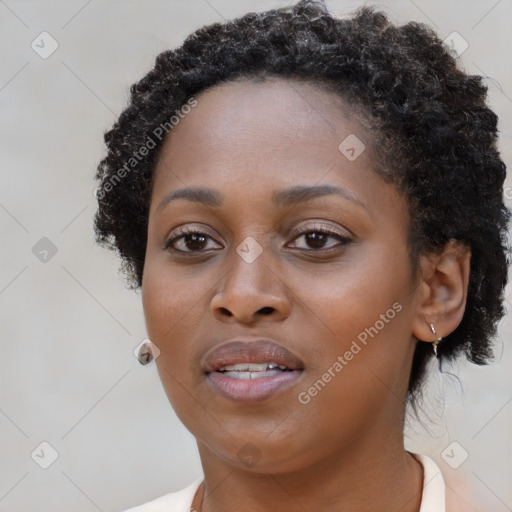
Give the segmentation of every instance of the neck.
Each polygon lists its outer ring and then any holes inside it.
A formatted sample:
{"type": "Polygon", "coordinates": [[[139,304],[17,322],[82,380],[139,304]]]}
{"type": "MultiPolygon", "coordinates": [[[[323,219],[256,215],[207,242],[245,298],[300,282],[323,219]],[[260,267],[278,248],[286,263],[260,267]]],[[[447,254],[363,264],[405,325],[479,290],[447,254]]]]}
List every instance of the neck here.
{"type": "Polygon", "coordinates": [[[204,487],[194,500],[193,508],[199,512],[229,512],[241,510],[249,512],[260,512],[264,510],[279,510],[283,512],[302,510],[333,510],[337,512],[387,510],[399,510],[403,512],[418,512],[421,504],[423,477],[421,464],[404,449],[402,433],[395,439],[372,432],[372,436],[364,436],[369,442],[360,441],[346,448],[297,471],[272,474],[237,468],[220,459],[205,445],[197,441],[204,472],[204,487]]]}

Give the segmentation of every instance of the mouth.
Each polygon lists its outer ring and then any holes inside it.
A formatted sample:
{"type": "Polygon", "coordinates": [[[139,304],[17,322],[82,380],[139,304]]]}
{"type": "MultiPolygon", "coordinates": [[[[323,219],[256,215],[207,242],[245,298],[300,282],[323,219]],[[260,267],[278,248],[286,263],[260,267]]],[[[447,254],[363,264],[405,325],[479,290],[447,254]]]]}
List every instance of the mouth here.
{"type": "Polygon", "coordinates": [[[248,341],[237,340],[224,343],[207,353],[203,359],[202,366],[208,381],[215,392],[225,398],[238,403],[253,403],[263,401],[283,392],[297,382],[300,378],[304,369],[302,361],[287,349],[281,345],[271,340],[260,339],[248,341]]]}
{"type": "Polygon", "coordinates": [[[280,364],[273,362],[268,363],[244,363],[228,365],[218,369],[217,371],[222,373],[226,377],[237,379],[245,380],[261,378],[273,376],[288,371],[295,371],[285,365],[280,364]]]}

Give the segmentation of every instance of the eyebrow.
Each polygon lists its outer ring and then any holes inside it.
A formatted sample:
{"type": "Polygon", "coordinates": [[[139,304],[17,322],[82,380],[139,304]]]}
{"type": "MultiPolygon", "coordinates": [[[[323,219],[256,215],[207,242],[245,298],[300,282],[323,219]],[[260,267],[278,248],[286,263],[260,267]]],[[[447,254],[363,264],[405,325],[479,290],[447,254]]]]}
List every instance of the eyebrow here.
{"type": "MultiPolygon", "coordinates": [[[[290,188],[272,192],[272,202],[279,207],[286,207],[294,204],[308,201],[319,197],[323,197],[329,195],[339,195],[367,209],[367,205],[356,197],[351,191],[343,187],[331,185],[299,185],[290,188]]],[[[223,197],[219,192],[213,189],[204,187],[186,187],[174,191],[166,195],[157,207],[157,212],[171,202],[178,199],[183,199],[213,207],[219,207],[223,205],[223,197]]]]}

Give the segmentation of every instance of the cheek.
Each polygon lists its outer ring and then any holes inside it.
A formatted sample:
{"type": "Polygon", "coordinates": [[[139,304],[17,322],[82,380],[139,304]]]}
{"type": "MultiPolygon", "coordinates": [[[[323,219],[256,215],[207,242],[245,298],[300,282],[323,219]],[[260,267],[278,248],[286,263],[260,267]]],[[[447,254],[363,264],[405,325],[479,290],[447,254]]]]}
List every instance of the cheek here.
{"type": "Polygon", "coordinates": [[[187,339],[187,330],[190,337],[189,317],[186,312],[191,309],[187,305],[191,299],[188,291],[184,291],[175,280],[166,275],[164,271],[159,271],[157,266],[153,265],[144,277],[145,281],[142,288],[142,298],[146,328],[148,336],[161,352],[155,362],[166,393],[172,404],[179,402],[179,384],[187,375],[188,366],[190,363],[190,344],[187,339]]]}
{"type": "Polygon", "coordinates": [[[360,338],[364,340],[366,330],[371,328],[377,322],[377,331],[389,331],[389,327],[399,317],[398,306],[392,307],[395,302],[402,303],[406,296],[409,284],[404,271],[408,264],[406,248],[393,248],[381,243],[368,243],[357,249],[343,261],[329,266],[329,271],[303,271],[291,280],[295,283],[300,283],[297,293],[314,314],[310,315],[310,320],[327,329],[332,338],[337,338],[339,343],[333,343],[333,348],[342,350],[349,339],[360,338]]]}
{"type": "Polygon", "coordinates": [[[318,329],[315,351],[310,351],[309,379],[302,389],[316,406],[319,414],[333,407],[334,414],[346,417],[347,410],[339,407],[340,403],[350,404],[350,416],[365,415],[374,408],[383,406],[380,402],[393,392],[400,396],[407,381],[408,361],[410,354],[410,314],[407,309],[409,297],[409,282],[407,278],[408,258],[406,248],[393,251],[382,245],[358,252],[358,258],[345,268],[341,266],[329,275],[327,288],[325,279],[310,275],[303,284],[307,292],[311,333],[315,332],[314,323],[318,329]]]}
{"type": "Polygon", "coordinates": [[[200,368],[199,353],[195,344],[201,324],[207,316],[209,291],[215,282],[211,273],[205,272],[201,275],[193,271],[192,267],[176,269],[164,258],[160,261],[154,257],[145,270],[142,292],[144,314],[148,336],[160,350],[160,355],[156,362],[160,376],[167,394],[173,403],[181,400],[182,384],[187,383],[187,388],[194,387],[202,376],[200,368]]]}
{"type": "Polygon", "coordinates": [[[193,357],[193,347],[190,341],[194,337],[197,326],[197,313],[202,306],[198,303],[202,295],[194,287],[195,279],[180,279],[179,274],[170,272],[169,265],[152,263],[145,270],[142,292],[142,300],[148,337],[160,348],[160,354],[156,361],[157,370],[165,392],[173,408],[181,420],[190,429],[194,424],[192,406],[198,407],[200,397],[192,390],[191,375],[199,375],[197,367],[192,371],[194,364],[199,364],[193,357]]]}
{"type": "Polygon", "coordinates": [[[152,262],[147,264],[145,269],[142,290],[142,302],[148,335],[155,343],[159,341],[164,345],[175,338],[174,333],[178,330],[184,329],[194,316],[204,299],[204,284],[201,284],[201,280],[180,270],[176,271],[167,261],[155,261],[156,257],[152,262]]]}

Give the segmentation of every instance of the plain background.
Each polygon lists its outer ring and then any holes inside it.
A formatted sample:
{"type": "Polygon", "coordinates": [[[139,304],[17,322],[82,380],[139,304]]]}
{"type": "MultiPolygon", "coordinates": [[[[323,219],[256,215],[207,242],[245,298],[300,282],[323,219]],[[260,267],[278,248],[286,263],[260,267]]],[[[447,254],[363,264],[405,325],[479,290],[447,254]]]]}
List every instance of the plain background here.
{"type": "MultiPolygon", "coordinates": [[[[140,295],[125,288],[115,254],[95,246],[91,220],[96,207],[93,193],[95,168],[104,153],[102,136],[126,105],[129,86],[149,71],[159,51],[176,47],[191,31],[210,23],[291,3],[286,1],[224,0],[101,0],[46,1],[0,0],[0,222],[2,241],[0,276],[0,511],[117,511],[184,487],[202,474],[194,438],[179,422],[165,396],[155,366],[141,367],[132,351],[146,336],[140,295]],[[48,59],[41,58],[30,46],[46,30],[60,45],[48,59]],[[32,250],[44,236],[51,240],[58,252],[43,263],[32,250]],[[30,456],[36,448],[42,460],[52,452],[39,445],[46,440],[59,455],[49,469],[42,469],[30,456]]],[[[435,371],[426,395],[424,419],[408,424],[406,442],[410,450],[431,455],[444,472],[472,487],[484,501],[486,512],[512,511],[512,430],[511,325],[509,315],[501,322],[495,364],[483,368],[461,363],[438,376],[435,371]],[[459,461],[468,456],[458,469],[451,469],[445,454],[459,461]]],[[[423,21],[433,27],[442,39],[457,31],[469,45],[460,58],[465,70],[487,76],[491,105],[500,116],[501,148],[505,162],[511,164],[512,62],[512,0],[451,1],[399,0],[376,3],[396,22],[423,21]]],[[[359,2],[327,1],[330,11],[339,15],[349,14],[359,2]]]]}

